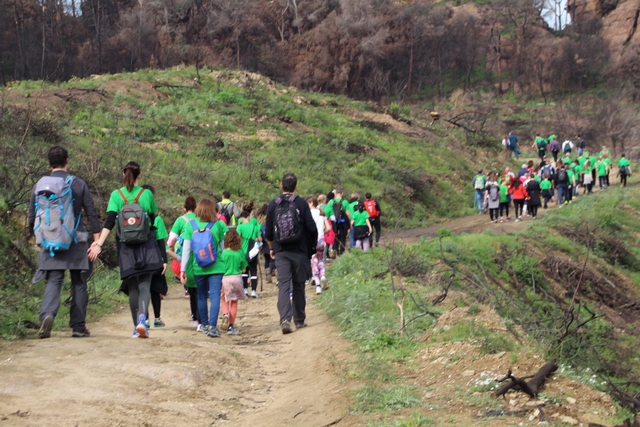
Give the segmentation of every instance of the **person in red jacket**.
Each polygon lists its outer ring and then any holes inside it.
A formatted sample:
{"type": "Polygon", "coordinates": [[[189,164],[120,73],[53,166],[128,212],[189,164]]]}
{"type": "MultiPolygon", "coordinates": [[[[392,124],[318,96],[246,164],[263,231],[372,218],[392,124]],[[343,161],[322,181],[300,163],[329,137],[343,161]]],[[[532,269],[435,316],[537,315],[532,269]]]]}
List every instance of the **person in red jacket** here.
{"type": "Polygon", "coordinates": [[[524,185],[520,179],[515,179],[512,183],[510,187],[509,192],[512,196],[515,208],[516,222],[521,221],[523,213],[525,201],[529,196],[524,185]]]}

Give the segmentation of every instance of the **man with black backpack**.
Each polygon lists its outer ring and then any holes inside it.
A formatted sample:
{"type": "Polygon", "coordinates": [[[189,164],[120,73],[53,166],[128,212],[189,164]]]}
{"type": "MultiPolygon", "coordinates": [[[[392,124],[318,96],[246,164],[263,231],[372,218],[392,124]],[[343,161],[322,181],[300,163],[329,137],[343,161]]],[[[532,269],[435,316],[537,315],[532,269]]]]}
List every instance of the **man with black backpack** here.
{"type": "Polygon", "coordinates": [[[49,338],[60,304],[60,296],[65,270],[69,270],[71,279],[70,325],[73,337],[89,337],[90,333],[86,326],[86,312],[88,301],[86,283],[91,272],[92,266],[87,255],[89,233],[87,231],[81,217],[83,209],[95,239],[100,235],[101,227],[88,186],[83,180],[68,174],[68,151],[60,146],[53,146],[48,153],[48,160],[52,170],[51,174],[42,178],[34,187],[30,199],[28,221],[30,231],[36,238],[36,243],[42,249],[38,255],[38,270],[33,280],[34,284],[45,278],[47,280],[40,313],[41,328],[38,332],[39,338],[49,338]]]}
{"type": "Polygon", "coordinates": [[[292,173],[288,173],[283,176],[281,183],[282,194],[271,201],[267,207],[265,227],[265,234],[270,251],[270,255],[274,259],[278,273],[278,308],[282,333],[287,334],[292,332],[291,325],[292,318],[297,329],[306,326],[304,283],[312,276],[310,259],[316,252],[318,232],[307,201],[295,194],[297,186],[297,177],[292,173]]]}

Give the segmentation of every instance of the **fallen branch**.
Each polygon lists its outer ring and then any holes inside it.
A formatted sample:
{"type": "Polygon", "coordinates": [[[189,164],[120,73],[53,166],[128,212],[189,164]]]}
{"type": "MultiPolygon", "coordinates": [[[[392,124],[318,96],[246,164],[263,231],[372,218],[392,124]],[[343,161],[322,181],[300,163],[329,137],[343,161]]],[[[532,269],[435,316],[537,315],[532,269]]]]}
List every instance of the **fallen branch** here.
{"type": "Polygon", "coordinates": [[[539,369],[539,370],[530,380],[525,382],[523,378],[517,378],[513,376],[511,370],[509,370],[507,376],[497,381],[503,382],[509,379],[510,381],[506,383],[494,393],[494,397],[499,397],[505,394],[510,390],[522,391],[534,398],[537,398],[539,390],[545,381],[547,377],[557,370],[558,366],[556,362],[548,362],[539,369]]]}
{"type": "Polygon", "coordinates": [[[344,418],[344,416],[341,417],[333,421],[322,426],[323,427],[330,427],[336,425],[341,422],[344,418]]]}

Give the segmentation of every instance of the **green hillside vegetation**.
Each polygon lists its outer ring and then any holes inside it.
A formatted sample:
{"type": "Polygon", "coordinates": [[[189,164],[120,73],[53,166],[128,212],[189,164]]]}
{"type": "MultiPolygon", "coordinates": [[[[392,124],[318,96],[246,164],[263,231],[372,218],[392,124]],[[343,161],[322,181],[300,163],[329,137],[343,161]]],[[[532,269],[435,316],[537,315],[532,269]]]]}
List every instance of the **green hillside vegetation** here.
{"type": "MultiPolygon", "coordinates": [[[[420,356],[427,349],[446,343],[465,342],[478,350],[475,358],[507,352],[513,365],[536,354],[560,364],[560,375],[610,393],[619,405],[619,419],[638,409],[629,398],[638,392],[640,323],[637,302],[640,295],[639,200],[640,189],[635,185],[625,190],[615,187],[589,197],[583,196],[566,208],[550,211],[518,233],[497,235],[492,232],[456,235],[445,229],[440,230],[440,238],[414,245],[375,250],[375,254],[353,253],[339,258],[329,272],[329,281],[336,283],[323,297],[321,304],[327,313],[358,346],[358,359],[347,372],[363,384],[354,394],[356,413],[375,414],[378,419],[404,419],[412,411],[418,411],[407,419],[423,420],[410,425],[431,425],[426,407],[438,406],[425,401],[413,378],[424,376],[420,356]],[[466,307],[467,317],[443,328],[435,320],[454,307],[466,307]],[[406,329],[401,332],[399,311],[393,297],[392,279],[399,299],[403,288],[407,291],[404,304],[406,329]],[[480,307],[492,308],[502,318],[499,332],[482,324],[487,315],[480,307]],[[436,306],[431,302],[449,285],[448,297],[436,306]],[[398,401],[389,397],[399,393],[409,396],[398,401]]],[[[465,405],[477,406],[486,411],[499,403],[471,393],[494,391],[498,384],[491,380],[487,385],[458,396],[465,405]]],[[[564,398],[545,395],[544,399],[564,398]]],[[[496,363],[490,358],[487,367],[496,363]]]]}
{"type": "MultiPolygon", "coordinates": [[[[279,192],[279,181],[285,172],[294,171],[299,177],[299,192],[302,196],[324,193],[336,187],[344,187],[347,193],[371,191],[386,213],[385,226],[415,227],[470,211],[470,197],[462,190],[474,173],[474,149],[464,149],[462,133],[429,129],[427,121],[408,126],[411,109],[395,104],[390,107],[391,115],[406,122],[396,120],[374,104],[354,101],[345,97],[301,92],[254,74],[179,67],[173,70],[103,76],[57,84],[23,81],[0,91],[0,153],[3,159],[0,180],[0,215],[3,224],[2,255],[4,304],[2,335],[11,338],[25,334],[24,325],[37,320],[36,313],[43,285],[25,285],[36,267],[25,228],[27,202],[32,185],[47,171],[46,153],[49,146],[62,143],[70,152],[70,172],[88,181],[99,212],[104,212],[109,193],[121,183],[119,170],[131,159],[142,163],[143,182],[156,186],[158,205],[168,226],[179,215],[185,196],[220,198],[223,190],[230,190],[235,201],[265,203],[279,192]]],[[[101,259],[109,268],[116,265],[113,246],[101,259]]],[[[94,277],[99,283],[104,276],[101,269],[94,277]]]]}

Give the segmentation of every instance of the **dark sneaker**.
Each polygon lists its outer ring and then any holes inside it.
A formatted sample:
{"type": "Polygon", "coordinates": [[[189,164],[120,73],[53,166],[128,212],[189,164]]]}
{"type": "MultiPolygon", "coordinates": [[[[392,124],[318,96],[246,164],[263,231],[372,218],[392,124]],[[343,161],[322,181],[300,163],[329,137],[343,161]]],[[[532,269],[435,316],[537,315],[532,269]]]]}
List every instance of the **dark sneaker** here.
{"type": "Polygon", "coordinates": [[[307,325],[307,324],[303,322],[301,323],[296,322],[295,324],[296,328],[297,329],[303,328],[308,326],[307,325]]]}
{"type": "Polygon", "coordinates": [[[221,335],[218,329],[219,328],[210,328],[209,330],[208,328],[207,336],[214,338],[218,338],[222,336],[221,335]]]}
{"type": "Polygon", "coordinates": [[[164,327],[165,325],[161,318],[155,318],[154,321],[154,327],[164,327]]]}
{"type": "Polygon", "coordinates": [[[81,337],[90,337],[90,332],[86,327],[81,331],[75,331],[72,333],[72,337],[80,338],[81,337]]]}
{"type": "Polygon", "coordinates": [[[281,329],[283,334],[288,334],[292,332],[291,326],[289,322],[287,321],[283,321],[281,324],[281,329]]]}
{"type": "Polygon", "coordinates": [[[54,317],[52,313],[48,313],[42,321],[41,327],[40,328],[38,332],[38,337],[42,339],[51,337],[51,332],[53,325],[54,321],[54,317]]]}

